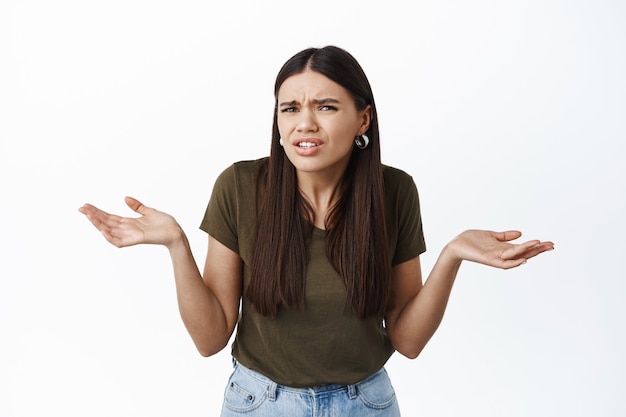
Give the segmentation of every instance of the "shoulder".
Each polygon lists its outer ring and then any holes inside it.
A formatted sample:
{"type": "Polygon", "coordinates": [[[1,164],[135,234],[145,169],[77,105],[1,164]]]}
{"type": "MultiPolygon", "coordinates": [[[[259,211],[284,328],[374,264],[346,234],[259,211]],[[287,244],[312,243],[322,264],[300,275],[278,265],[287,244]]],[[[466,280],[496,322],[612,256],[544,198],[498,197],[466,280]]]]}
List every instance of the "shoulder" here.
{"type": "Polygon", "coordinates": [[[240,173],[246,173],[250,172],[253,173],[257,173],[262,167],[266,166],[269,160],[269,156],[253,160],[244,160],[236,162],[230,167],[240,173]]]}
{"type": "Polygon", "coordinates": [[[383,170],[383,175],[384,175],[386,179],[387,177],[392,178],[412,178],[410,174],[399,168],[383,164],[382,166],[383,170]]]}
{"type": "Polygon", "coordinates": [[[383,165],[383,173],[384,193],[387,209],[394,212],[403,208],[409,211],[419,209],[419,193],[415,182],[412,176],[404,170],[389,166],[383,165]]]}
{"type": "Polygon", "coordinates": [[[266,166],[269,160],[269,156],[253,160],[243,160],[235,162],[226,168],[222,173],[222,175],[231,175],[238,176],[255,175],[265,166],[266,166]]]}
{"type": "Polygon", "coordinates": [[[269,158],[265,157],[254,160],[242,160],[233,163],[221,172],[217,179],[216,184],[227,184],[230,186],[237,184],[242,185],[248,184],[255,181],[259,172],[267,165],[269,158]]]}
{"type": "Polygon", "coordinates": [[[415,183],[413,177],[409,174],[403,170],[398,168],[386,165],[383,165],[383,177],[385,188],[387,192],[400,191],[407,188],[415,188],[415,183]]]}

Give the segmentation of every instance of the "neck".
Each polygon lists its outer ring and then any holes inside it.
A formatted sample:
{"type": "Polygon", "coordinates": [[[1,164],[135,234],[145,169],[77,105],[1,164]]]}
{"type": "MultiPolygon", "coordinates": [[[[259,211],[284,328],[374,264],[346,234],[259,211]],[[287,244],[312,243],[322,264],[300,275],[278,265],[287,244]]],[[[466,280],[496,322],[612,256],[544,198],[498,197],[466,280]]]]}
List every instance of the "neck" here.
{"type": "Polygon", "coordinates": [[[335,178],[322,178],[318,175],[305,173],[298,173],[298,186],[301,193],[312,207],[315,215],[314,221],[314,225],[321,229],[325,229],[324,222],[329,211],[336,203],[341,193],[341,177],[335,178]]]}

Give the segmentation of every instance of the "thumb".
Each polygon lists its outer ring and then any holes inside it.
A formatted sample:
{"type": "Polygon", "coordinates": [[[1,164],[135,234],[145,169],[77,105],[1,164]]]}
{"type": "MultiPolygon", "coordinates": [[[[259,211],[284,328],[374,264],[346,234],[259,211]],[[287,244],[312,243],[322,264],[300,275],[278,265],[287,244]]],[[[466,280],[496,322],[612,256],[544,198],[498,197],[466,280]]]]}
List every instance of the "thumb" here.
{"type": "Polygon", "coordinates": [[[124,200],[127,205],[134,211],[142,215],[147,214],[145,213],[148,208],[139,201],[133,197],[127,196],[124,200]]]}
{"type": "Polygon", "coordinates": [[[506,242],[519,238],[522,234],[520,231],[514,230],[509,230],[503,232],[497,233],[496,238],[501,241],[506,242]]]}

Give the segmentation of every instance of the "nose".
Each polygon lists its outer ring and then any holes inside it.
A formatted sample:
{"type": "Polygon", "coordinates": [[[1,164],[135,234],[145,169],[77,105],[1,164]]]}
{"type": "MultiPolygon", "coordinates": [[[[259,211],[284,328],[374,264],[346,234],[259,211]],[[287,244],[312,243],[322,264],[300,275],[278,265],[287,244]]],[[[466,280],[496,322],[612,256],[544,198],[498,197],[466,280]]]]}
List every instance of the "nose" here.
{"type": "Polygon", "coordinates": [[[297,128],[298,132],[311,132],[317,130],[317,124],[314,112],[309,109],[305,109],[300,110],[298,119],[297,128]]]}

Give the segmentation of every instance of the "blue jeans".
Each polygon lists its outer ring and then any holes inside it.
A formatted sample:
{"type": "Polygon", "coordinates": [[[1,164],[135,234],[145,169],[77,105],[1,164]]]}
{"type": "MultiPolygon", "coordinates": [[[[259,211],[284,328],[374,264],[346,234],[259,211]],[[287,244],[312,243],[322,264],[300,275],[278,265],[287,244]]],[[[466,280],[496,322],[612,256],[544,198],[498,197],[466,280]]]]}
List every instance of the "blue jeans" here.
{"type": "Polygon", "coordinates": [[[305,388],[296,388],[279,385],[261,374],[234,362],[234,369],[225,391],[221,417],[341,417],[345,416],[368,417],[399,417],[400,413],[395,393],[390,380],[384,368],[362,381],[354,385],[340,385],[334,384],[305,388]]]}

